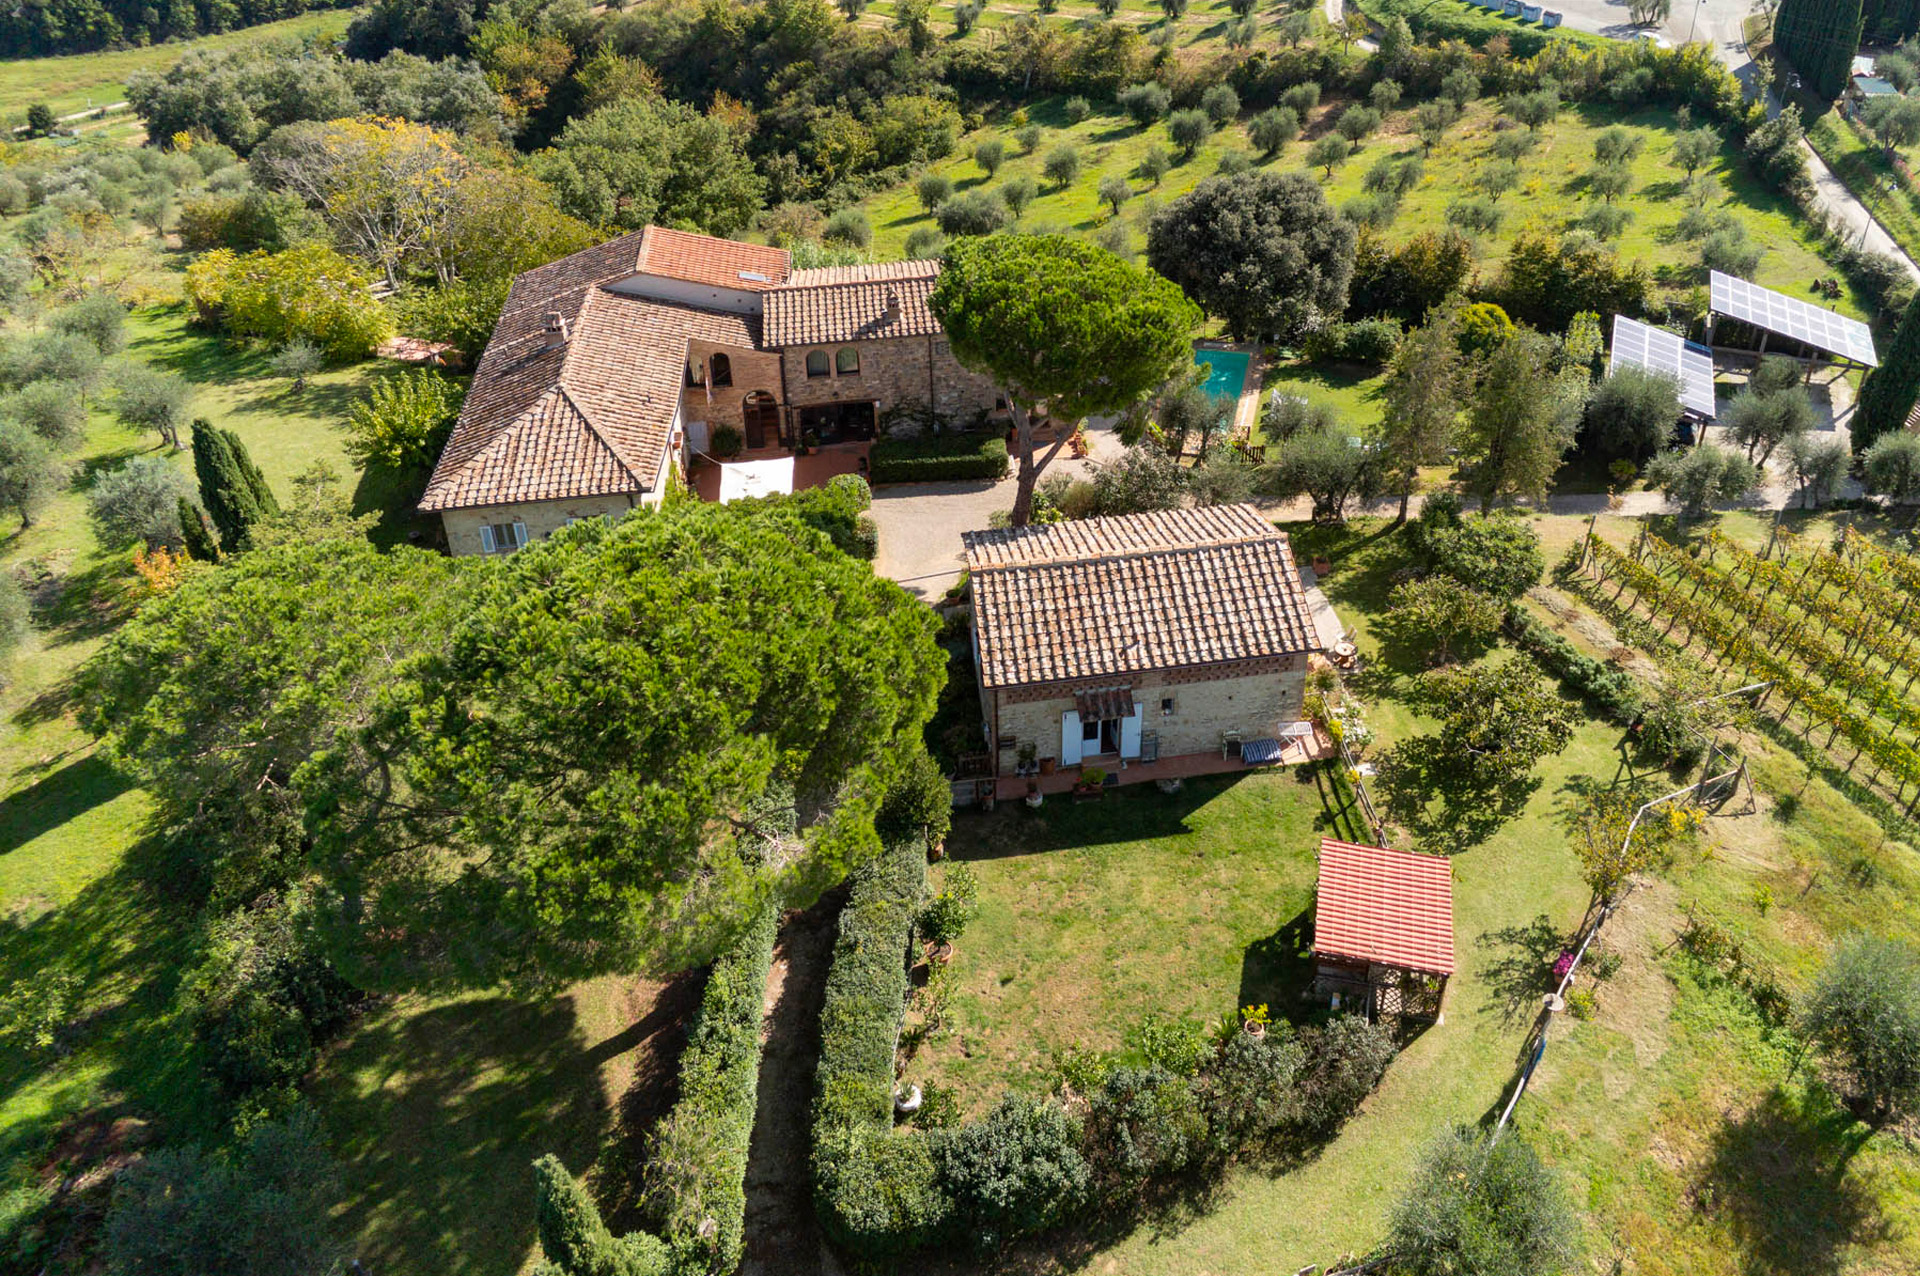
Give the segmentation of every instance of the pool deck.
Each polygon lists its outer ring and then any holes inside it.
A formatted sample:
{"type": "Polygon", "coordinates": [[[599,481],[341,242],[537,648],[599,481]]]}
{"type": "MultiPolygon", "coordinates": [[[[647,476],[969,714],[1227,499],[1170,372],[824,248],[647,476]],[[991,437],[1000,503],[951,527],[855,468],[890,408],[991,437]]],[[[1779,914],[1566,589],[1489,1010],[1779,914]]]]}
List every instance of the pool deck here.
{"type": "Polygon", "coordinates": [[[1237,344],[1213,341],[1202,341],[1195,344],[1196,355],[1204,350],[1238,352],[1249,354],[1249,358],[1231,426],[1230,437],[1238,439],[1249,439],[1256,422],[1259,404],[1263,365],[1262,350],[1258,344],[1237,344]]]}

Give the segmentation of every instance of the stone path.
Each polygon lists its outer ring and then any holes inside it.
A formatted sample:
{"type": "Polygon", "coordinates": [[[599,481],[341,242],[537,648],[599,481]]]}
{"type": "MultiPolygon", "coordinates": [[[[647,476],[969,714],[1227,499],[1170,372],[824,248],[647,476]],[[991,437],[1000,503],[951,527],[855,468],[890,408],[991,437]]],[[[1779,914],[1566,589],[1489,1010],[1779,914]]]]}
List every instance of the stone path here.
{"type": "Polygon", "coordinates": [[[746,1175],[745,1257],[738,1276],[842,1276],[819,1233],[813,1202],[809,1156],[811,1106],[819,1041],[819,1019],[839,904],[837,894],[787,919],[781,931],[768,981],[756,1115],[746,1175]]]}

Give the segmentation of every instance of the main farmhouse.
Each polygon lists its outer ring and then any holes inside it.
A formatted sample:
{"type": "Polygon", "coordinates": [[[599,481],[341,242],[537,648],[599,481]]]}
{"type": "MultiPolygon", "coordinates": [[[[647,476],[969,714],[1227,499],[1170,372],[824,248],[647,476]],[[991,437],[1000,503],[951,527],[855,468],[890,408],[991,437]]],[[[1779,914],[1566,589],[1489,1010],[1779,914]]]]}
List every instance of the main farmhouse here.
{"type": "Polygon", "coordinates": [[[934,260],[795,270],[788,251],[650,226],[520,275],[514,282],[459,417],[419,506],[440,516],[453,554],[508,553],[575,520],[612,515],[659,501],[669,485],[710,455],[716,431],[731,426],[743,436],[742,460],[768,460],[813,452],[820,475],[863,470],[867,445],[889,420],[972,422],[1000,407],[996,388],[955,361],[928,303],[940,268],[934,260]]]}

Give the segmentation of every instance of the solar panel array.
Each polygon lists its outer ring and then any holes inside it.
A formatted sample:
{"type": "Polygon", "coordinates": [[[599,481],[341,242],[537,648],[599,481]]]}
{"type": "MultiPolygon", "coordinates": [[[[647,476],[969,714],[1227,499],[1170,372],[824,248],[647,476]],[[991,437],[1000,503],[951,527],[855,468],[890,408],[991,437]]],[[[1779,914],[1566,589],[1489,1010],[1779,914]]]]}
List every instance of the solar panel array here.
{"type": "Polygon", "coordinates": [[[1679,383],[1681,402],[1686,409],[1706,419],[1712,419],[1717,412],[1714,389],[1714,370],[1710,354],[1707,350],[1667,331],[1650,326],[1617,314],[1613,321],[1610,369],[1625,365],[1670,375],[1679,383]]]}
{"type": "Polygon", "coordinates": [[[1869,328],[1863,323],[1714,270],[1710,276],[1710,306],[1715,313],[1736,319],[1870,367],[1879,364],[1869,328]]]}

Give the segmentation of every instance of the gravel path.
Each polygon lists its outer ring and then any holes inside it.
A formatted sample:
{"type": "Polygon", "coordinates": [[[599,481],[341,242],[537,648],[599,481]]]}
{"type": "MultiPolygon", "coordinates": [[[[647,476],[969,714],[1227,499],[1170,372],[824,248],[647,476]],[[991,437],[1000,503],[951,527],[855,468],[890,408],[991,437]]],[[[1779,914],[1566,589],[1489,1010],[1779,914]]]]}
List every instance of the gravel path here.
{"type": "Polygon", "coordinates": [[[758,1083],[758,1102],[746,1176],[745,1257],[738,1276],[841,1276],[841,1270],[819,1235],[812,1198],[809,1157],[811,1105],[819,1040],[818,1022],[840,899],[830,896],[812,908],[787,918],[779,938],[767,987],[763,1046],[758,1083]]]}

